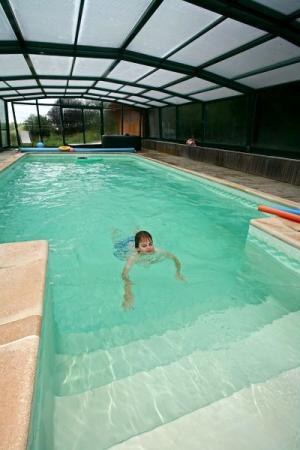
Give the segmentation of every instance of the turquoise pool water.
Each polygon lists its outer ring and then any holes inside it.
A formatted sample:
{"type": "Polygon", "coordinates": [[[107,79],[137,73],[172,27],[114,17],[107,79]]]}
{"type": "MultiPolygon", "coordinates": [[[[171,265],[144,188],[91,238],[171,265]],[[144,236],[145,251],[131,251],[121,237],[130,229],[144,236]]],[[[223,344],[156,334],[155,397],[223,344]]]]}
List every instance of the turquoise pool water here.
{"type": "Polygon", "coordinates": [[[261,383],[299,365],[300,357],[299,313],[300,297],[299,273],[296,267],[285,266],[252,243],[247,242],[249,219],[264,216],[255,209],[262,200],[177,171],[146,162],[135,156],[98,156],[89,161],[67,156],[28,156],[1,174],[1,207],[0,242],[47,239],[50,247],[42,345],[29,450],[106,449],[137,435],[168,423],[254,383],[261,383]],[[133,310],[126,311],[122,308],[123,288],[121,277],[123,262],[113,256],[112,234],[116,228],[123,237],[133,234],[137,228],[151,231],[156,246],[169,250],[180,259],[185,282],[176,281],[174,265],[168,260],[147,267],[135,266],[131,273],[135,301],[133,310]]]}

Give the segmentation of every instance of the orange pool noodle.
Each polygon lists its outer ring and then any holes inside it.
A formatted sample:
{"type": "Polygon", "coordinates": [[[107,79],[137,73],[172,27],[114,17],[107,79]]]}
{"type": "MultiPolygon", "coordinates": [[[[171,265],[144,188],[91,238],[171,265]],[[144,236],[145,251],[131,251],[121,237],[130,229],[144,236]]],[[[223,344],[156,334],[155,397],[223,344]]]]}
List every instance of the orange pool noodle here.
{"type": "Polygon", "coordinates": [[[271,214],[276,215],[283,218],[300,223],[300,216],[295,214],[269,207],[263,205],[259,205],[258,208],[259,211],[271,214]]]}

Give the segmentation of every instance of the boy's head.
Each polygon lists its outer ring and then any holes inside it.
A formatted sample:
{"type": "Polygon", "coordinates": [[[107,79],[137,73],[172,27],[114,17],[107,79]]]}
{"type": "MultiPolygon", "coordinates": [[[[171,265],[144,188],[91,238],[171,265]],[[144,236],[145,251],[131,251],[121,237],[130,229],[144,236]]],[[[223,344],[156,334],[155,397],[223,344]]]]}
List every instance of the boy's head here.
{"type": "Polygon", "coordinates": [[[149,232],[145,231],[139,231],[135,236],[135,248],[136,248],[138,252],[145,253],[150,253],[154,251],[154,248],[151,234],[149,232]]]}

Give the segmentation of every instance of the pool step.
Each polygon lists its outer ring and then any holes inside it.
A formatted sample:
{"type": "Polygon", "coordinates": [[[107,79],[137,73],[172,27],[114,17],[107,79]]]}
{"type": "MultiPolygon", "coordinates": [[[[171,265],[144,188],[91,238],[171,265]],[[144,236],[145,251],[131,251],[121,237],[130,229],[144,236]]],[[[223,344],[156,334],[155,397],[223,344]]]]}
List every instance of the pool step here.
{"type": "Polygon", "coordinates": [[[102,349],[104,350],[112,347],[124,345],[136,340],[146,339],[154,335],[161,335],[171,329],[175,330],[181,328],[183,324],[193,323],[197,317],[207,313],[209,307],[209,312],[215,313],[223,311],[233,306],[245,306],[245,299],[236,299],[233,301],[224,295],[221,297],[215,297],[207,299],[204,303],[200,297],[192,302],[189,301],[182,303],[179,308],[178,305],[170,305],[169,309],[160,314],[156,311],[150,311],[148,316],[146,312],[143,316],[137,311],[121,312],[121,317],[119,323],[115,325],[104,326],[95,330],[90,330],[89,328],[85,331],[66,332],[57,328],[56,352],[64,354],[75,355],[102,349]]]}
{"type": "Polygon", "coordinates": [[[220,400],[165,425],[158,427],[152,431],[142,434],[110,448],[110,450],[151,450],[155,449],[164,450],[180,450],[184,449],[193,450],[205,449],[214,450],[231,450],[236,449],[251,450],[255,449],[272,450],[295,450],[299,448],[300,374],[300,367],[286,372],[264,383],[255,384],[238,392],[227,398],[220,400]]]}
{"type": "Polygon", "coordinates": [[[167,423],[228,396],[254,383],[262,383],[278,375],[282,372],[299,366],[300,360],[300,311],[287,315],[240,341],[232,343],[228,348],[211,351],[196,351],[168,365],[142,372],[81,394],[55,398],[54,423],[57,449],[73,450],[75,441],[78,448],[84,448],[101,450],[167,423]],[[79,428],[76,423],[82,424],[79,428]]]}
{"type": "Polygon", "coordinates": [[[55,395],[70,395],[91,389],[134,374],[140,371],[153,369],[157,366],[168,364],[196,350],[214,350],[226,347],[232,342],[245,337],[269,323],[288,313],[285,309],[274,300],[270,298],[260,305],[246,305],[242,308],[233,308],[217,313],[200,316],[191,326],[176,330],[171,330],[160,336],[154,336],[145,340],[134,341],[126,345],[78,355],[70,355],[60,354],[56,355],[55,382],[55,395]]]}

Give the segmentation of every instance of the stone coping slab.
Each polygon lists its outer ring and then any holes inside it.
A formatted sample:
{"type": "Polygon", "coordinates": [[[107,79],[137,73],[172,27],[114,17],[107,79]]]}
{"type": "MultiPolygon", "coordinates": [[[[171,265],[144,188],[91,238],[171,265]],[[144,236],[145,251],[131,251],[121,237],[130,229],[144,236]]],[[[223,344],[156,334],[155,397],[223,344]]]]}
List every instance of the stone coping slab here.
{"type": "Polygon", "coordinates": [[[36,368],[44,294],[48,253],[48,241],[29,241],[27,242],[6,243],[0,245],[0,385],[1,398],[0,407],[0,450],[25,450],[27,443],[33,390],[36,368]]]}
{"type": "Polygon", "coordinates": [[[280,240],[285,242],[294,247],[300,250],[300,223],[293,222],[286,219],[281,218],[277,217],[268,217],[270,218],[252,219],[249,224],[271,235],[280,240]]]}
{"type": "Polygon", "coordinates": [[[25,450],[27,445],[31,406],[36,367],[37,356],[39,341],[39,337],[35,336],[26,336],[28,337],[0,346],[0,390],[1,394],[0,411],[0,450],[25,450]]]}
{"type": "Polygon", "coordinates": [[[7,159],[0,161],[0,172],[5,169],[9,166],[16,162],[16,161],[25,156],[22,154],[14,154],[10,156],[7,159]]]}
{"type": "Polygon", "coordinates": [[[30,242],[25,242],[7,243],[0,245],[0,285],[1,289],[0,310],[0,325],[22,319],[29,316],[42,315],[43,297],[44,292],[46,268],[48,249],[48,245],[47,241],[32,241],[30,242]]]}

